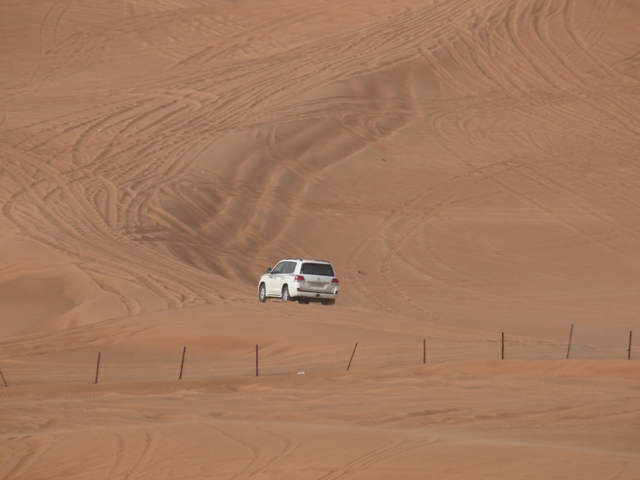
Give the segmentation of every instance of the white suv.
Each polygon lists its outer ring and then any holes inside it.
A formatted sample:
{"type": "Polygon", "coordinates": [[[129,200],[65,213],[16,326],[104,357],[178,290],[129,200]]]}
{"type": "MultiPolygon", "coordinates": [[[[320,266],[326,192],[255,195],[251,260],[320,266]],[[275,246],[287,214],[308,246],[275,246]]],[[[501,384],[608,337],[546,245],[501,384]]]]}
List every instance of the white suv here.
{"type": "Polygon", "coordinates": [[[268,297],[282,298],[284,302],[296,300],[300,303],[308,303],[312,301],[319,301],[326,305],[333,305],[339,291],[339,281],[331,264],[325,261],[288,258],[278,263],[273,269],[267,267],[267,273],[261,276],[258,286],[260,302],[265,302],[268,297]]]}

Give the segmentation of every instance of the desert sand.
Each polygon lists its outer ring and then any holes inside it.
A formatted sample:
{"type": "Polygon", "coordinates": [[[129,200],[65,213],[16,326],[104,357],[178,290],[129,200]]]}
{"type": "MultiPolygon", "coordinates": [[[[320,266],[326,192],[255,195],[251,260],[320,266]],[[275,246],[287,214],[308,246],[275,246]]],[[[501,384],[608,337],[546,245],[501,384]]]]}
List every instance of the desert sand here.
{"type": "Polygon", "coordinates": [[[640,3],[636,0],[319,0],[32,1],[6,0],[0,6],[0,368],[7,386],[0,382],[0,478],[5,479],[535,479],[640,479],[640,3]],[[257,301],[257,281],[264,269],[287,257],[325,259],[333,262],[342,287],[336,306],[257,301]],[[633,329],[638,347],[627,351],[633,329]]]}

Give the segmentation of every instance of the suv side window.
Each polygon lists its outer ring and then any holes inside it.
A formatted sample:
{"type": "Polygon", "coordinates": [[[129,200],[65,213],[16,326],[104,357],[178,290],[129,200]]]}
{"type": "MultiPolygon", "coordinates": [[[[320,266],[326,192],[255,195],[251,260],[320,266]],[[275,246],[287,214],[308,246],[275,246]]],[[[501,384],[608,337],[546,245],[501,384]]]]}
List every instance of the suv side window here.
{"type": "Polygon", "coordinates": [[[294,273],[296,267],[296,263],[294,262],[282,262],[284,263],[284,267],[282,271],[283,274],[289,274],[294,273]]]}
{"type": "Polygon", "coordinates": [[[281,262],[277,264],[272,271],[271,274],[279,274],[283,273],[283,269],[285,265],[288,262],[281,262]]]}

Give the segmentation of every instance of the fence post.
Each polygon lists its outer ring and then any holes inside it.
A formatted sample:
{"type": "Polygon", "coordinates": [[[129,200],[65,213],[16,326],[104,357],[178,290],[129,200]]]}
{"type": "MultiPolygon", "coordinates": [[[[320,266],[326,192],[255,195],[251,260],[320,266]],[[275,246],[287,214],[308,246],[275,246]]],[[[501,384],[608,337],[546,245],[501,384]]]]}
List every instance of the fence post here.
{"type": "Polygon", "coordinates": [[[426,364],[426,339],[423,339],[423,364],[426,364]]]}
{"type": "Polygon", "coordinates": [[[4,376],[1,371],[0,369],[0,377],[1,377],[5,387],[8,387],[7,383],[4,376]]]}
{"type": "Polygon", "coordinates": [[[352,362],[354,356],[358,343],[359,342],[356,342],[354,348],[348,365],[347,370],[348,371],[352,362]]]}
{"type": "Polygon", "coordinates": [[[572,338],[573,328],[574,324],[571,324],[570,334],[569,339],[567,352],[566,359],[569,359],[570,353],[571,344],[572,338]]]}
{"type": "Polygon", "coordinates": [[[257,343],[256,345],[256,358],[255,362],[256,376],[257,378],[259,375],[259,347],[257,343]]]}
{"type": "Polygon", "coordinates": [[[504,360],[505,342],[504,332],[502,332],[502,348],[501,359],[504,360]]]}
{"type": "Polygon", "coordinates": [[[632,331],[630,331],[629,339],[628,354],[628,360],[632,359],[631,358],[631,354],[632,340],[632,331]]]}
{"type": "Polygon", "coordinates": [[[184,346],[183,349],[183,351],[181,365],[179,377],[179,380],[181,380],[183,372],[184,363],[186,351],[186,346],[184,346]]]}
{"type": "Polygon", "coordinates": [[[98,384],[99,369],[100,365],[101,352],[98,352],[97,365],[96,369],[95,384],[98,384]]]}

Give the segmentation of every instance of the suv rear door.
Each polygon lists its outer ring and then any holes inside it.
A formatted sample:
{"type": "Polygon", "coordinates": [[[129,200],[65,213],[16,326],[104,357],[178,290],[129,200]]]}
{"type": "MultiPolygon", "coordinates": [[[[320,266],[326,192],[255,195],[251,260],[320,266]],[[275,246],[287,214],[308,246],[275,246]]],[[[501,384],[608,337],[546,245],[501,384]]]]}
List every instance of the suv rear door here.
{"type": "Polygon", "coordinates": [[[324,263],[305,262],[301,265],[300,274],[305,277],[306,287],[309,291],[315,291],[320,293],[324,292],[329,293],[334,293],[334,286],[332,285],[332,281],[335,277],[335,273],[331,265],[332,264],[324,263]]]}
{"type": "Polygon", "coordinates": [[[276,265],[272,271],[266,288],[268,295],[279,296],[281,295],[284,283],[287,276],[292,274],[295,269],[296,262],[290,261],[282,261],[276,265]]]}

